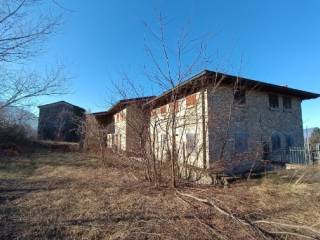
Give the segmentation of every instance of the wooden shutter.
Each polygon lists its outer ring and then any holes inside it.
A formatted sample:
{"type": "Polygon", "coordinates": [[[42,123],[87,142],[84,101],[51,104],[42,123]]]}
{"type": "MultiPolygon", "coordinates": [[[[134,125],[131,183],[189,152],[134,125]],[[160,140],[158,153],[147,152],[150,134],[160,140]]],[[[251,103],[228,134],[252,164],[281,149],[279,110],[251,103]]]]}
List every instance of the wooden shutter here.
{"type": "Polygon", "coordinates": [[[197,98],[196,100],[196,94],[193,94],[186,97],[186,105],[187,107],[192,106],[194,106],[196,103],[197,98]]]}

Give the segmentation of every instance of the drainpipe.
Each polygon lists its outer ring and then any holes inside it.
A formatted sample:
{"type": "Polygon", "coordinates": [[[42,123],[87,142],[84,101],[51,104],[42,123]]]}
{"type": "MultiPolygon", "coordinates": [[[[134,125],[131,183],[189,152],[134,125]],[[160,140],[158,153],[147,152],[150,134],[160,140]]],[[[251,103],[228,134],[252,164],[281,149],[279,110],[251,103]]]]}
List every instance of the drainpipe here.
{"type": "Polygon", "coordinates": [[[203,88],[203,83],[202,85],[202,89],[201,93],[202,105],[201,103],[202,111],[202,131],[203,149],[203,165],[204,169],[207,169],[207,148],[206,127],[205,110],[205,96],[204,92],[205,92],[203,88]]]}

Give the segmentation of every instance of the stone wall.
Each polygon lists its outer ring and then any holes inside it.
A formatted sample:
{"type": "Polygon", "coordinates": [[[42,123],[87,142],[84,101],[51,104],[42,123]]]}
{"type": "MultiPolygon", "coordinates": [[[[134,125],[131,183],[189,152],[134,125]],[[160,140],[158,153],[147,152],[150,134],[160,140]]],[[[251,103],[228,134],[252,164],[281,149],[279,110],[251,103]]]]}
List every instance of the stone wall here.
{"type": "Polygon", "coordinates": [[[56,104],[40,107],[39,117],[38,132],[38,138],[42,140],[66,141],[71,142],[76,142],[80,141],[80,134],[78,130],[82,121],[84,120],[84,111],[76,107],[71,106],[67,104],[56,104]]]}
{"type": "MultiPolygon", "coordinates": [[[[302,147],[304,143],[303,136],[302,118],[301,109],[301,101],[298,97],[286,96],[291,98],[292,108],[286,111],[283,106],[283,95],[277,94],[279,99],[279,109],[269,107],[269,95],[274,93],[264,92],[253,89],[246,89],[246,99],[245,104],[235,104],[233,101],[233,86],[224,86],[217,89],[211,87],[208,91],[209,123],[209,141],[210,163],[211,167],[215,167],[218,161],[221,160],[226,163],[230,162],[248,160],[255,161],[263,158],[263,152],[269,148],[269,152],[273,152],[271,138],[276,135],[279,136],[281,149],[286,148],[288,143],[288,138],[291,138],[291,147],[302,147]],[[247,138],[247,148],[243,151],[237,152],[235,148],[235,140],[236,135],[244,137],[243,139],[247,138]]],[[[273,155],[267,157],[277,157],[273,155]]]]}
{"type": "Polygon", "coordinates": [[[125,108],[120,111],[114,114],[114,146],[118,149],[116,150],[125,151],[127,150],[126,144],[127,122],[126,124],[127,113],[127,109],[125,108]]]}
{"type": "Polygon", "coordinates": [[[169,159],[168,151],[171,152],[173,138],[172,135],[172,123],[175,122],[176,127],[175,132],[176,136],[175,137],[177,157],[180,164],[202,168],[206,167],[209,154],[206,147],[208,141],[207,126],[207,91],[205,90],[182,98],[177,100],[176,107],[174,108],[173,103],[166,104],[152,110],[150,124],[150,130],[151,138],[154,143],[154,151],[157,159],[164,161],[169,159]],[[173,114],[174,109],[176,110],[173,114]]]}

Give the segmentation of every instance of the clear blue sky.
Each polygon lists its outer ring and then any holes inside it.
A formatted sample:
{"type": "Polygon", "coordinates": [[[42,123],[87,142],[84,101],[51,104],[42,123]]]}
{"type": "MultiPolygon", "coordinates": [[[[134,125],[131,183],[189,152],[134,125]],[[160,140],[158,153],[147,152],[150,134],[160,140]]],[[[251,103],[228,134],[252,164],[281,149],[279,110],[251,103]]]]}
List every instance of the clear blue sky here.
{"type": "MultiPolygon", "coordinates": [[[[320,0],[299,1],[295,0],[271,0],[267,1],[253,0],[212,0],[208,1],[184,0],[178,1],[122,0],[94,1],[60,0],[61,5],[76,12],[65,12],[65,23],[58,34],[51,38],[47,46],[47,52],[37,60],[38,67],[47,66],[59,62],[64,63],[69,74],[73,77],[71,84],[73,93],[59,98],[42,98],[40,103],[45,103],[63,99],[72,103],[94,111],[105,110],[111,95],[110,82],[119,80],[121,72],[126,71],[132,78],[137,79],[147,89],[147,93],[152,93],[151,89],[155,91],[146,80],[143,71],[143,66],[150,64],[150,59],[146,55],[144,48],[144,40],[147,33],[142,21],[148,22],[152,26],[156,26],[156,18],[160,11],[170,20],[170,29],[168,37],[169,44],[176,40],[176,33],[183,27],[187,26],[190,33],[196,37],[206,33],[214,35],[208,42],[208,52],[218,56],[216,62],[223,62],[224,70],[232,74],[238,73],[240,68],[242,76],[268,82],[320,93],[320,0]]],[[[303,117],[305,126],[311,127],[320,126],[320,99],[303,102],[303,117]]]]}

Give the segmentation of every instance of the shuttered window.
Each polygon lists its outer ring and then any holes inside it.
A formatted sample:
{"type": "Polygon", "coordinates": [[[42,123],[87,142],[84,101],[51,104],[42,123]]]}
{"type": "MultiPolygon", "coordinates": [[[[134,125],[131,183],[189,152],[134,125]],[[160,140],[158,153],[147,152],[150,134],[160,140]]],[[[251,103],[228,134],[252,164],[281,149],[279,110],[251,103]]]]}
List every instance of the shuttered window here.
{"type": "Polygon", "coordinates": [[[195,151],[196,143],[196,134],[192,133],[186,133],[186,152],[189,154],[195,151]]]}
{"type": "Polygon", "coordinates": [[[163,150],[164,149],[166,148],[167,140],[167,134],[161,134],[160,137],[160,146],[163,150]]]}
{"type": "Polygon", "coordinates": [[[273,134],[271,138],[272,146],[272,151],[275,151],[281,149],[281,139],[279,134],[273,134]]]}
{"type": "Polygon", "coordinates": [[[196,103],[196,94],[193,94],[186,97],[186,105],[187,107],[194,106],[196,103]]]}
{"type": "Polygon", "coordinates": [[[286,149],[289,150],[293,145],[293,139],[291,135],[285,135],[286,145],[286,149]]]}
{"type": "Polygon", "coordinates": [[[289,97],[284,96],[283,99],[283,106],[284,110],[288,110],[292,109],[292,105],[291,98],[289,97]]]}
{"type": "Polygon", "coordinates": [[[167,108],[166,104],[164,107],[163,105],[160,109],[160,113],[162,114],[166,114],[167,110],[166,106],[167,108]]]}
{"type": "Polygon", "coordinates": [[[236,153],[240,153],[247,152],[248,150],[248,134],[246,133],[236,133],[235,136],[235,151],[236,153]]]}
{"type": "Polygon", "coordinates": [[[234,93],[234,102],[237,104],[242,105],[246,103],[246,93],[245,89],[241,88],[237,88],[234,93]]]}
{"type": "Polygon", "coordinates": [[[179,110],[179,102],[177,101],[173,102],[175,103],[170,103],[169,108],[170,106],[170,111],[173,112],[173,111],[178,112],[179,110]]]}
{"type": "Polygon", "coordinates": [[[273,94],[269,94],[269,106],[272,108],[279,108],[279,99],[277,95],[273,94]]]}
{"type": "Polygon", "coordinates": [[[157,110],[155,109],[151,111],[151,115],[152,117],[157,115],[157,110]]]}

